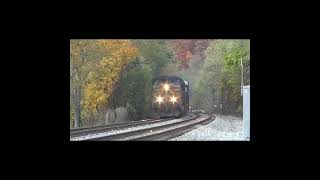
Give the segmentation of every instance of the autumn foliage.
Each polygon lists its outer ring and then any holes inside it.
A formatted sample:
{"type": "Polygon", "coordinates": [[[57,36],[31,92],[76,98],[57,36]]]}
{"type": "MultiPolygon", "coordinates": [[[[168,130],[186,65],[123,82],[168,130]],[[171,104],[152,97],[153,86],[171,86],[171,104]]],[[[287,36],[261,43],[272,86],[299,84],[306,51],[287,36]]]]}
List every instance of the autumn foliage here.
{"type": "Polygon", "coordinates": [[[81,92],[77,97],[74,92],[75,102],[79,100],[82,101],[74,106],[81,106],[81,115],[85,118],[96,114],[99,107],[106,104],[108,99],[112,93],[115,82],[117,82],[120,74],[122,70],[130,61],[136,57],[138,53],[138,49],[134,46],[130,40],[72,40],[70,43],[70,55],[71,61],[70,66],[71,80],[72,88],[77,92],[81,92]]]}
{"type": "Polygon", "coordinates": [[[122,70],[131,60],[137,56],[138,51],[129,40],[101,40],[100,42],[104,49],[106,53],[94,70],[89,73],[88,79],[88,84],[86,84],[84,91],[84,96],[83,103],[84,109],[90,112],[96,113],[99,105],[105,104],[112,93],[115,82],[118,81],[120,74],[122,70]]]}
{"type": "Polygon", "coordinates": [[[147,118],[150,108],[152,99],[151,90],[152,78],[161,75],[173,75],[180,76],[190,81],[191,85],[190,90],[193,94],[190,98],[191,105],[201,108],[213,110],[217,104],[223,104],[228,109],[240,112],[241,108],[240,84],[241,76],[241,60],[243,64],[244,83],[250,84],[250,41],[246,40],[220,40],[198,39],[151,40],[127,40],[123,39],[119,40],[77,40],[70,40],[70,127],[90,126],[96,124],[104,124],[103,119],[108,119],[107,123],[114,122],[116,109],[120,109],[125,108],[126,120],[131,121],[147,118]]]}
{"type": "Polygon", "coordinates": [[[180,69],[185,69],[189,68],[189,66],[191,59],[194,55],[198,55],[203,60],[205,57],[205,51],[209,45],[210,44],[210,40],[202,40],[188,39],[186,40],[173,40],[171,44],[174,50],[176,57],[176,58],[180,63],[180,69]]]}

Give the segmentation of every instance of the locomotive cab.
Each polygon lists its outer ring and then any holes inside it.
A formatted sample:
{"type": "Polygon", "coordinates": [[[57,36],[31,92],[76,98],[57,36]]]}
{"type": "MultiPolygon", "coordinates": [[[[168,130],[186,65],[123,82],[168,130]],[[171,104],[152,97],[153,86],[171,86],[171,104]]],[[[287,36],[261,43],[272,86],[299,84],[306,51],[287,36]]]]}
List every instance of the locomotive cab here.
{"type": "Polygon", "coordinates": [[[188,110],[189,104],[189,86],[187,81],[184,81],[180,78],[176,76],[159,76],[161,77],[154,78],[152,82],[152,114],[157,117],[163,118],[164,117],[170,117],[174,116],[177,117],[186,114],[188,110]]]}

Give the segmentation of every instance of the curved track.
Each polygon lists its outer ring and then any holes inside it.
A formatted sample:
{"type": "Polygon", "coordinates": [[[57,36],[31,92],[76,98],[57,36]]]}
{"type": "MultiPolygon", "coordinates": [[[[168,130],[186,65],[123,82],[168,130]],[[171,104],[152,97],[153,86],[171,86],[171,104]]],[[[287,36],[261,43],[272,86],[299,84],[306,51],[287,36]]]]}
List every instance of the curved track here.
{"type": "Polygon", "coordinates": [[[121,132],[121,130],[117,132],[97,137],[86,139],[83,141],[117,141],[136,140],[140,141],[159,140],[167,140],[174,137],[178,136],[186,132],[191,130],[195,127],[200,124],[204,124],[210,122],[215,119],[215,115],[195,114],[189,114],[183,118],[177,119],[165,119],[149,120],[141,121],[130,123],[125,123],[118,125],[106,126],[99,128],[94,126],[93,129],[85,129],[87,130],[74,133],[72,134],[83,135],[96,133],[124,129],[128,129],[129,131],[125,130],[121,132]],[[141,126],[138,128],[134,128],[131,130],[127,128],[138,127],[136,126],[141,126]]]}
{"type": "Polygon", "coordinates": [[[181,135],[190,131],[197,128],[198,125],[202,125],[207,124],[216,119],[214,115],[206,117],[203,117],[203,119],[198,119],[202,117],[199,116],[196,120],[180,123],[175,126],[173,126],[166,128],[165,127],[161,130],[157,132],[149,134],[150,135],[143,136],[139,138],[135,138],[134,140],[142,141],[161,140],[168,140],[181,135]]]}
{"type": "Polygon", "coordinates": [[[90,134],[99,133],[108,131],[112,131],[129,128],[143,125],[148,124],[153,124],[155,123],[168,121],[173,119],[174,118],[159,119],[161,118],[157,118],[153,119],[148,119],[137,121],[123,123],[108,125],[98,126],[82,128],[71,129],[70,132],[70,137],[74,137],[83,136],[90,134]]]}

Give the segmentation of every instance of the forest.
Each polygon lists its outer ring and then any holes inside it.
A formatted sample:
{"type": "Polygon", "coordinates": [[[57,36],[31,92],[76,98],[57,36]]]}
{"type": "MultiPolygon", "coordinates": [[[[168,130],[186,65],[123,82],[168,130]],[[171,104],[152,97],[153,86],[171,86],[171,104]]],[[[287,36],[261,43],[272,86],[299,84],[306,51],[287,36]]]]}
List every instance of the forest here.
{"type": "Polygon", "coordinates": [[[70,128],[85,127],[141,120],[149,118],[151,107],[152,78],[162,75],[173,75],[178,76],[190,82],[190,109],[202,109],[206,112],[242,116],[241,78],[244,85],[250,85],[250,39],[141,39],[71,39],[70,44],[70,128]]]}

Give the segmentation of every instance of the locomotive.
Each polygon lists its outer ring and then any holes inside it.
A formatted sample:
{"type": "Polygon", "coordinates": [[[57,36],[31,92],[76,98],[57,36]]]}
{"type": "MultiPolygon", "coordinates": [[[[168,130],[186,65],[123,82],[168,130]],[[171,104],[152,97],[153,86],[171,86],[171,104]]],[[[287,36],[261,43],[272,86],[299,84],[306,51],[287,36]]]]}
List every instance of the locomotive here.
{"type": "Polygon", "coordinates": [[[189,110],[189,82],[184,80],[179,77],[175,76],[160,76],[152,79],[152,112],[153,116],[162,118],[171,117],[179,117],[185,115],[189,110]]]}

